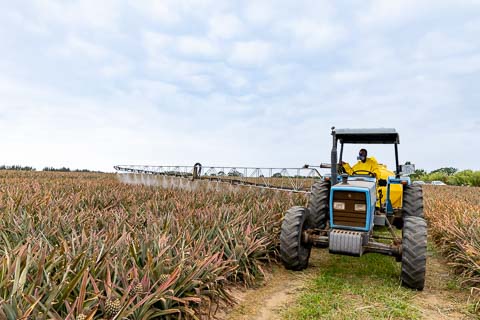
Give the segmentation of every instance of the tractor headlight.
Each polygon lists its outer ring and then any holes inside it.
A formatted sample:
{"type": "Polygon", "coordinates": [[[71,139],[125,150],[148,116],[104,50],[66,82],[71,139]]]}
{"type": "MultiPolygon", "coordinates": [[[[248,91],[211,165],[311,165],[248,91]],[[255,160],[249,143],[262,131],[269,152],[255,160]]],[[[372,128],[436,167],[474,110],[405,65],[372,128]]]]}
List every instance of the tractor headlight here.
{"type": "Polygon", "coordinates": [[[345,203],[343,202],[334,202],[333,204],[333,208],[336,210],[345,210],[345,203]]]}
{"type": "Polygon", "coordinates": [[[354,210],[357,211],[366,211],[366,204],[355,204],[354,206],[354,210]]]}

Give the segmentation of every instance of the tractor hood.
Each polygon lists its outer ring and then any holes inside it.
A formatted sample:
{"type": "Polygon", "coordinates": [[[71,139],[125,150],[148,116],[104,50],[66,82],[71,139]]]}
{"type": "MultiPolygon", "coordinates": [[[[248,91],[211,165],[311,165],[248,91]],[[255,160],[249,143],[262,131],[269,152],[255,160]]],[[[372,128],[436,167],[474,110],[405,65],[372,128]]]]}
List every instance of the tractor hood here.
{"type": "Polygon", "coordinates": [[[368,197],[370,198],[371,204],[375,205],[376,193],[376,185],[375,178],[358,178],[360,179],[353,177],[349,177],[347,183],[340,183],[335,185],[331,188],[333,192],[336,191],[343,191],[362,192],[366,192],[368,197]]]}
{"type": "Polygon", "coordinates": [[[373,227],[373,222],[376,200],[376,183],[374,178],[372,182],[369,178],[358,180],[354,178],[338,184],[331,187],[330,194],[330,226],[335,229],[336,228],[367,232],[373,227]]]}

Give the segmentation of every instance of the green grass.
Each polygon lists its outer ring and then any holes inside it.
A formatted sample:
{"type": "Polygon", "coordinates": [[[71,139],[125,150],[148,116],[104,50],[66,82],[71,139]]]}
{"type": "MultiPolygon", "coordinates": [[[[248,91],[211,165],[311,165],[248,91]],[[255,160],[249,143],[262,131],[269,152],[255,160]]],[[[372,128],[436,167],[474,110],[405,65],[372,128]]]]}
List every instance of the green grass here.
{"type": "Polygon", "coordinates": [[[319,273],[301,295],[295,307],[291,308],[283,313],[284,319],[416,319],[420,319],[420,313],[411,303],[415,295],[414,291],[401,287],[399,278],[400,270],[400,264],[395,262],[395,258],[373,254],[365,255],[359,258],[335,255],[330,255],[327,251],[323,251],[321,261],[316,263],[319,268],[319,273]]]}

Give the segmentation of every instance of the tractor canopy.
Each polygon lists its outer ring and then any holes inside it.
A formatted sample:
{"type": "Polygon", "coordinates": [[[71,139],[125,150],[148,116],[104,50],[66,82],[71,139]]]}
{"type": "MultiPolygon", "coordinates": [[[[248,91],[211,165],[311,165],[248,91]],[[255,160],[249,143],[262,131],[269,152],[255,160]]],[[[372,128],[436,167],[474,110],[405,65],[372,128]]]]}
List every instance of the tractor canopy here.
{"type": "Polygon", "coordinates": [[[337,165],[338,161],[337,152],[337,144],[340,143],[340,161],[342,160],[344,144],[393,144],[394,146],[396,170],[395,175],[398,179],[400,175],[400,169],[398,155],[398,145],[400,142],[399,135],[394,128],[372,128],[366,129],[362,128],[358,129],[337,129],[332,126],[332,132],[333,142],[331,154],[331,178],[334,184],[338,182],[337,177],[337,165]]]}
{"type": "Polygon", "coordinates": [[[395,129],[391,128],[376,128],[372,129],[336,129],[335,132],[336,139],[340,141],[343,144],[399,144],[399,136],[395,129]]]}

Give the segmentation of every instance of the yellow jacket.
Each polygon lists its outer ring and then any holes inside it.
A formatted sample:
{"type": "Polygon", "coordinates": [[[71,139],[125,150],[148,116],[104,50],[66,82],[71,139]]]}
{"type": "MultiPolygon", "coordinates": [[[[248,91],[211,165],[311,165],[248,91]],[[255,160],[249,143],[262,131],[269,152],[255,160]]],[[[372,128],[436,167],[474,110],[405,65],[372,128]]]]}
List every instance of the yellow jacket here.
{"type": "MultiPolygon", "coordinates": [[[[343,167],[348,174],[352,175],[354,171],[365,170],[374,173],[378,178],[379,176],[379,168],[377,160],[373,157],[367,157],[366,161],[365,162],[359,161],[352,167],[347,163],[343,163],[343,167]]],[[[365,174],[368,172],[363,171],[358,173],[360,174],[365,174]]]]}

